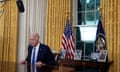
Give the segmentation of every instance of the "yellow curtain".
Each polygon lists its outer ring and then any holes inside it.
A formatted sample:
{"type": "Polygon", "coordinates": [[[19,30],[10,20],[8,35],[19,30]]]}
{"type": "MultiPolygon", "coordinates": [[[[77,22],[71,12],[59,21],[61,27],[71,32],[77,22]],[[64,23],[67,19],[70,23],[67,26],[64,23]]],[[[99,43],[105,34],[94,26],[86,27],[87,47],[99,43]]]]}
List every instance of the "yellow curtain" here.
{"type": "Polygon", "coordinates": [[[50,46],[50,48],[56,51],[57,52],[59,52],[61,45],[61,40],[65,24],[66,24],[66,20],[67,18],[70,19],[70,0],[47,0],[47,7],[46,20],[46,24],[45,39],[45,43],[50,46]]]}
{"type": "Polygon", "coordinates": [[[6,1],[2,3],[0,3],[0,62],[3,61],[16,62],[16,55],[17,41],[17,11],[16,0],[9,0],[7,1],[6,1]]]}
{"type": "Polygon", "coordinates": [[[113,62],[113,63],[110,68],[109,72],[120,72],[120,0],[101,0],[101,6],[100,4],[101,8],[100,6],[101,10],[102,20],[104,25],[106,36],[107,42],[108,54],[109,60],[112,60],[113,62]]]}

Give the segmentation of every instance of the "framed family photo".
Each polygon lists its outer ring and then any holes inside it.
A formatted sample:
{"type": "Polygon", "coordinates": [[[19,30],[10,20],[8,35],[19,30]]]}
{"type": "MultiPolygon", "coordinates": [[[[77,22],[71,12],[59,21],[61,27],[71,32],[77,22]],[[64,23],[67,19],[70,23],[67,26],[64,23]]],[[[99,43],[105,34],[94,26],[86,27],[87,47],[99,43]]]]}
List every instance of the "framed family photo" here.
{"type": "Polygon", "coordinates": [[[82,50],[75,50],[74,56],[74,60],[81,60],[82,52],[82,50]]]}
{"type": "Polygon", "coordinates": [[[106,62],[107,58],[107,53],[108,55],[107,50],[101,50],[99,54],[98,61],[99,62],[106,62]]]}

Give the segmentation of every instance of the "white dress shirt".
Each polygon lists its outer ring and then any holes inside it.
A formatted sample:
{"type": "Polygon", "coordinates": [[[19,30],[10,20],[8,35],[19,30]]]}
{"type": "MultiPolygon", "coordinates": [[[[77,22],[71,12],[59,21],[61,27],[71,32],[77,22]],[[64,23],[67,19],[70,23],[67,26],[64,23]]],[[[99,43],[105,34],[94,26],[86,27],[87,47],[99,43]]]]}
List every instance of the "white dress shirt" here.
{"type": "Polygon", "coordinates": [[[40,43],[38,43],[37,46],[32,49],[31,61],[32,64],[33,53],[34,49],[35,48],[36,48],[35,55],[35,62],[37,59],[37,57],[39,49],[40,43]]]}

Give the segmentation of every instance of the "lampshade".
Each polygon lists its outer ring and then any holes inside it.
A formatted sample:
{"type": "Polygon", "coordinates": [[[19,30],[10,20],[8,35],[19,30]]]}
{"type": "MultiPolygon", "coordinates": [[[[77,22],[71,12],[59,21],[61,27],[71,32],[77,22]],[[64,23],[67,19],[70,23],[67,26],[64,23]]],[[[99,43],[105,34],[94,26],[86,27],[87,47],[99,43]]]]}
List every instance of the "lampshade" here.
{"type": "Polygon", "coordinates": [[[80,25],[79,29],[80,29],[81,36],[81,40],[86,42],[87,40],[87,42],[91,41],[95,41],[96,36],[97,26],[95,25],[80,25]]]}
{"type": "Polygon", "coordinates": [[[73,27],[79,27],[81,39],[82,41],[87,42],[95,41],[97,28],[97,25],[76,25],[73,27]]]}

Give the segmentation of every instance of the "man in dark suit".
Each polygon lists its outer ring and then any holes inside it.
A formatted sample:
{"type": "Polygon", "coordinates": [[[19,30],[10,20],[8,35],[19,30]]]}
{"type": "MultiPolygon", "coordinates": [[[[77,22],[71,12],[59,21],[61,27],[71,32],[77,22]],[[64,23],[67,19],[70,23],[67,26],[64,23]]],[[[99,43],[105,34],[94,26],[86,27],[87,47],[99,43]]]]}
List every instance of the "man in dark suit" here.
{"type": "Polygon", "coordinates": [[[29,41],[28,51],[28,55],[25,61],[20,62],[22,63],[26,63],[35,64],[37,66],[50,65],[55,65],[55,61],[54,56],[49,47],[48,46],[41,43],[40,44],[39,38],[39,34],[35,33],[31,33],[33,34],[30,34],[29,41]]]}

